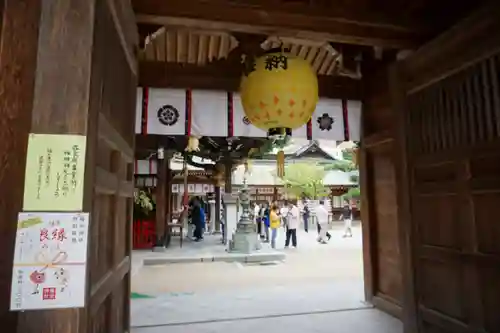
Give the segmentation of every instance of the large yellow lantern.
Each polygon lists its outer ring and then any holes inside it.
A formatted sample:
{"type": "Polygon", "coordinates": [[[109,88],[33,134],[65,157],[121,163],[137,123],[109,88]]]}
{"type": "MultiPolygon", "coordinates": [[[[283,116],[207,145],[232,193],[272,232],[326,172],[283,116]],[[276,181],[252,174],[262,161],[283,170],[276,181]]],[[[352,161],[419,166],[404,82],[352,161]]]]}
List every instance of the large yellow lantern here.
{"type": "Polygon", "coordinates": [[[240,89],[242,104],[246,116],[254,126],[269,131],[273,134],[277,129],[286,129],[286,132],[300,127],[309,121],[315,109],[318,99],[318,83],[316,74],[309,62],[302,58],[278,51],[266,54],[256,59],[242,78],[240,89]]]}
{"type": "MultiPolygon", "coordinates": [[[[249,64],[241,82],[240,90],[242,105],[246,116],[253,125],[268,132],[268,136],[281,136],[291,134],[292,130],[300,127],[309,121],[314,112],[318,99],[318,83],[316,74],[309,62],[302,58],[288,54],[279,49],[270,51],[249,64]]],[[[277,156],[277,176],[284,177],[284,154],[281,150],[277,156]]]]}

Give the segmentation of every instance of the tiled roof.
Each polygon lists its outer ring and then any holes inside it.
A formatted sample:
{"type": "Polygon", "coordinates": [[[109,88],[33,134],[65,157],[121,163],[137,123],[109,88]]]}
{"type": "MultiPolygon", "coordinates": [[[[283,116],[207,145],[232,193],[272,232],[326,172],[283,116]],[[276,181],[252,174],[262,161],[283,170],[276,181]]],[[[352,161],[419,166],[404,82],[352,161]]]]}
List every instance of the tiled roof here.
{"type": "MultiPolygon", "coordinates": [[[[171,170],[177,171],[183,169],[183,162],[182,158],[173,158],[170,162],[170,166],[171,170]]],[[[210,160],[206,159],[203,159],[196,156],[193,156],[193,161],[200,164],[214,164],[214,162],[210,160]]],[[[187,167],[188,170],[204,171],[204,169],[202,168],[192,166],[188,164],[187,167]]]]}
{"type": "MultiPolygon", "coordinates": [[[[276,167],[275,163],[256,163],[251,166],[251,172],[247,178],[247,185],[257,185],[261,186],[266,185],[282,185],[281,180],[275,176],[276,167]]],[[[339,186],[352,186],[357,185],[350,180],[351,173],[338,170],[331,170],[326,173],[324,180],[324,184],[328,186],[336,185],[339,186]]],[[[244,176],[244,166],[240,166],[233,172],[232,181],[234,185],[242,185],[244,176]]]]}
{"type": "MultiPolygon", "coordinates": [[[[344,142],[339,145],[338,146],[336,141],[326,140],[316,140],[320,149],[322,150],[333,158],[337,159],[341,155],[340,151],[350,147],[354,144],[349,142],[344,142]]],[[[287,146],[283,148],[285,155],[293,155],[298,153],[302,150],[305,150],[310,144],[310,140],[305,139],[301,139],[293,138],[287,146]]],[[[276,149],[268,154],[270,155],[275,155],[280,149],[276,149]]]]}

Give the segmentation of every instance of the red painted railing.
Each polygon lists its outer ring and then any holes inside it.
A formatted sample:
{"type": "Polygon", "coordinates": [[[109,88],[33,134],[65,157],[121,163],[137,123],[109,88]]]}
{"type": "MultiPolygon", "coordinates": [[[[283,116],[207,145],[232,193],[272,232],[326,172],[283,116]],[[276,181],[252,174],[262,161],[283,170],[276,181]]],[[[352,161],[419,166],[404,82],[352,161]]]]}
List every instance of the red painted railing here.
{"type": "Polygon", "coordinates": [[[133,249],[148,249],[152,248],[155,240],[155,221],[147,220],[136,220],[133,224],[133,249]]]}

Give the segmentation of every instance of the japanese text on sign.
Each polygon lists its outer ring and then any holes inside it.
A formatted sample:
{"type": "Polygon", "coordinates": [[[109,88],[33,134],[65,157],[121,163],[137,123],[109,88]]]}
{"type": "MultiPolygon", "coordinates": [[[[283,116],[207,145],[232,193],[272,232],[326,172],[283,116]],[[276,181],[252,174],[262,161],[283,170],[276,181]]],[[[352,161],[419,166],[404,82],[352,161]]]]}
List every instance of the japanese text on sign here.
{"type": "Polygon", "coordinates": [[[20,213],[17,232],[11,295],[11,310],[27,310],[83,307],[85,303],[86,277],[86,260],[89,214],[83,213],[20,213]]]}
{"type": "Polygon", "coordinates": [[[82,207],[83,191],[84,161],[86,142],[86,137],[77,135],[57,135],[31,134],[29,138],[28,153],[26,165],[26,172],[23,210],[28,211],[81,211],[82,207]]]}
{"type": "Polygon", "coordinates": [[[276,69],[280,69],[287,70],[288,68],[288,60],[286,56],[282,55],[268,55],[265,60],[265,69],[270,71],[276,69]]]}

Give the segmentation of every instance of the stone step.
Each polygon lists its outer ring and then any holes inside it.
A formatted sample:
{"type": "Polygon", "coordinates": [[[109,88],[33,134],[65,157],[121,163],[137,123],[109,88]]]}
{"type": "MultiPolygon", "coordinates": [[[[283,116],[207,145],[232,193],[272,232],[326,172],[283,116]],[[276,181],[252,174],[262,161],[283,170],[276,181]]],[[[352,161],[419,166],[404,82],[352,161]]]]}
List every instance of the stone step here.
{"type": "Polygon", "coordinates": [[[201,262],[205,263],[216,262],[230,262],[253,263],[269,262],[282,261],[286,259],[286,253],[275,251],[277,252],[257,253],[248,254],[244,253],[232,253],[210,254],[201,254],[197,256],[187,256],[183,257],[166,255],[161,257],[157,256],[143,259],[143,265],[146,266],[160,265],[180,263],[192,263],[201,262]]]}

